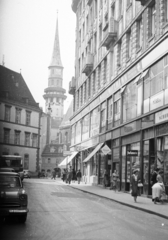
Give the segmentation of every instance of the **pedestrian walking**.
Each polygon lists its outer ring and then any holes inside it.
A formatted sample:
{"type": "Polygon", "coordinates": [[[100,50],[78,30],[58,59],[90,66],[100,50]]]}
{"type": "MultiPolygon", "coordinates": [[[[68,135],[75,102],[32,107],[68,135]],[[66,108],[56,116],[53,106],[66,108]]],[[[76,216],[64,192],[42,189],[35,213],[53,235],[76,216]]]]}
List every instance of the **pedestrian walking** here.
{"type": "Polygon", "coordinates": [[[56,170],[54,168],[52,174],[51,180],[52,179],[56,180],[56,170]]]}
{"type": "Polygon", "coordinates": [[[73,168],[72,173],[72,182],[75,182],[77,180],[75,168],[74,170],[73,168]]]}
{"type": "Polygon", "coordinates": [[[159,170],[159,168],[155,168],[152,174],[151,179],[151,183],[152,187],[156,182],[157,184],[157,177],[159,170]]]}
{"type": "Polygon", "coordinates": [[[115,191],[115,193],[118,188],[117,184],[118,185],[119,176],[116,169],[115,171],[114,169],[114,173],[112,175],[112,180],[113,188],[115,191]]]}
{"type": "Polygon", "coordinates": [[[82,175],[80,169],[77,171],[76,177],[77,177],[78,184],[80,184],[81,179],[82,175]]]}
{"type": "Polygon", "coordinates": [[[106,169],[104,172],[104,180],[103,178],[104,182],[104,187],[107,187],[108,185],[108,173],[106,169]]]}
{"type": "Polygon", "coordinates": [[[133,172],[133,174],[131,178],[131,194],[134,198],[134,202],[138,201],[137,200],[137,196],[139,195],[138,183],[140,183],[139,173],[138,175],[139,171],[138,169],[134,169],[133,172]]]}
{"type": "Polygon", "coordinates": [[[72,167],[70,166],[67,173],[67,181],[70,185],[71,184],[72,176],[72,167]]]}
{"type": "Polygon", "coordinates": [[[66,170],[64,168],[62,176],[63,183],[66,179],[66,170]]]}

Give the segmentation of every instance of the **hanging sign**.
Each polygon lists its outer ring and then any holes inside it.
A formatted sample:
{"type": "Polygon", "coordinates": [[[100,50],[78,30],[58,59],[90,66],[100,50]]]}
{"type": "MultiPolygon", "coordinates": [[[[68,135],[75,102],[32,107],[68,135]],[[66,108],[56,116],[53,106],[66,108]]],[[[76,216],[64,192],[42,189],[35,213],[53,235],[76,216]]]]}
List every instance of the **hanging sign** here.
{"type": "Polygon", "coordinates": [[[110,153],[111,153],[111,149],[106,145],[100,150],[106,155],[110,153]]]}
{"type": "Polygon", "coordinates": [[[127,156],[138,156],[138,150],[127,150],[127,156]]]}

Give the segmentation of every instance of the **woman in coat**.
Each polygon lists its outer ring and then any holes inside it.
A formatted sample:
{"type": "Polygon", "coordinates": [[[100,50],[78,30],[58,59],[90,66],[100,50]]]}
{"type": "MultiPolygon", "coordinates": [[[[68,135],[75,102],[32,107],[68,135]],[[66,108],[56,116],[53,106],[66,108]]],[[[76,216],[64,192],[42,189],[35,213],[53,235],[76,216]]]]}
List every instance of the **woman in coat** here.
{"type": "Polygon", "coordinates": [[[132,188],[131,194],[134,198],[134,202],[138,201],[137,200],[137,196],[139,195],[138,183],[140,182],[139,175],[138,176],[139,170],[137,169],[136,168],[133,172],[133,174],[131,178],[131,190],[132,188]]]}

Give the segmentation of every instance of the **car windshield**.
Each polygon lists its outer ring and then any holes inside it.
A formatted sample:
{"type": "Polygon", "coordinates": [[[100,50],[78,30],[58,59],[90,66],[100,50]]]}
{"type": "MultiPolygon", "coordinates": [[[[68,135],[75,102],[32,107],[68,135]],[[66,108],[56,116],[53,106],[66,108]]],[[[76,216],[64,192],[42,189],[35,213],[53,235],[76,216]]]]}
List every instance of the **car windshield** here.
{"type": "Polygon", "coordinates": [[[2,186],[10,188],[21,187],[20,181],[18,177],[12,176],[0,176],[0,184],[1,188],[2,186]]]}

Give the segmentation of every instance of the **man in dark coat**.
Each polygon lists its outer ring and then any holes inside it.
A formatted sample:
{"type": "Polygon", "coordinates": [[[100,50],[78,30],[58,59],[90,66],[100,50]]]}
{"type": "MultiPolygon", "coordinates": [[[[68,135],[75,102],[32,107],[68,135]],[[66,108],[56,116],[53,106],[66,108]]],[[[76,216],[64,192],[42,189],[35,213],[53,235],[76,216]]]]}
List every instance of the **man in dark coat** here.
{"type": "Polygon", "coordinates": [[[77,175],[77,179],[79,185],[81,180],[82,175],[80,169],[77,171],[76,177],[77,175]]]}

